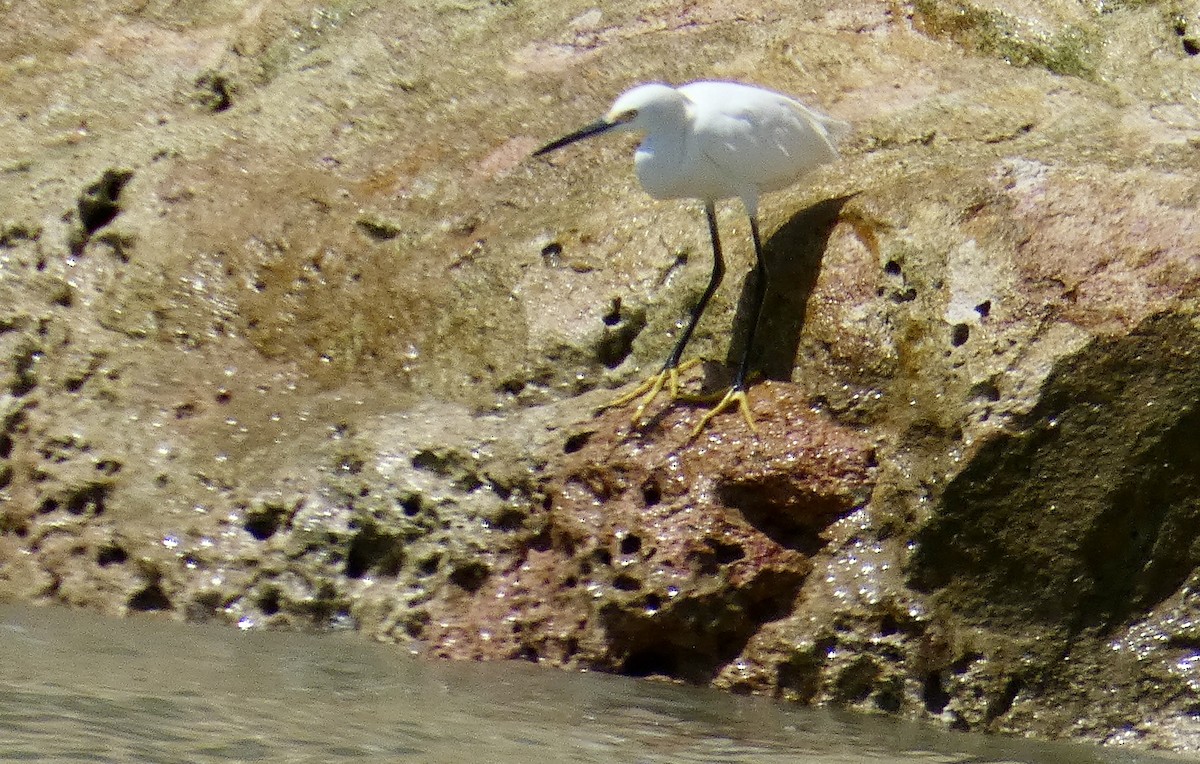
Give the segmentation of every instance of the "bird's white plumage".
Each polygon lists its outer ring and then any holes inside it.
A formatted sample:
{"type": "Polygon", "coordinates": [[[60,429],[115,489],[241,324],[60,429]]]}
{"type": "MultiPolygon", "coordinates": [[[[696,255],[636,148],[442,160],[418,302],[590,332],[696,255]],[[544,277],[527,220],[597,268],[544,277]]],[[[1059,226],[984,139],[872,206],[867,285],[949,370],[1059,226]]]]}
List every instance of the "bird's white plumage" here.
{"type": "Polygon", "coordinates": [[[713,271],[707,286],[661,371],[611,405],[620,405],[642,396],[633,418],[636,423],[665,385],[676,398],[682,353],[725,271],[717,228],[715,202],[726,198],[741,197],[748,213],[757,262],[755,286],[741,361],[728,394],[693,427],[692,436],[697,435],[713,418],[730,406],[737,405],[750,429],[754,429],[747,396],[750,353],[766,292],[767,272],[757,220],[759,194],[784,188],[812,169],[836,158],[836,142],[849,126],[786,96],[763,88],[727,82],[697,82],[675,88],[658,82],[637,86],[619,96],[604,118],[540,147],[533,156],[541,156],[583,139],[610,131],[637,131],[645,135],[635,154],[635,171],[644,189],[655,198],[692,198],[704,201],[713,247],[713,271]]]}
{"type": "Polygon", "coordinates": [[[836,159],[836,140],[849,129],[845,124],[784,95],[765,89],[729,82],[696,82],[677,88],[655,83],[637,86],[619,97],[605,118],[622,129],[646,133],[634,157],[638,179],[648,193],[657,198],[694,198],[709,202],[735,197],[742,199],[751,215],[756,213],[759,194],[786,187],[813,168],[836,159]]]}

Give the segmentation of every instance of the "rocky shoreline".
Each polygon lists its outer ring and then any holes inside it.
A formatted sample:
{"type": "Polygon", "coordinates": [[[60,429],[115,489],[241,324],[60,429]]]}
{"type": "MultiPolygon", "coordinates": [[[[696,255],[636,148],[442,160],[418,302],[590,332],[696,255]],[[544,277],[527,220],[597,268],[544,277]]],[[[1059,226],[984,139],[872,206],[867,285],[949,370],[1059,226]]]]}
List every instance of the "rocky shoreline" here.
{"type": "MultiPolygon", "coordinates": [[[[610,5],[309,3],[193,2],[15,3],[0,9],[0,135],[0,598],[261,628],[353,628],[433,657],[522,660],[676,680],[933,721],[952,728],[1200,752],[1200,294],[1200,5],[1187,1],[1097,3],[910,2],[610,5]],[[794,94],[855,125],[840,162],[762,203],[772,281],[751,397],[763,431],[756,438],[733,413],[689,441],[698,408],[664,404],[641,430],[618,408],[595,413],[621,387],[656,369],[709,272],[700,210],[647,199],[635,185],[627,143],[594,144],[578,162],[528,160],[539,143],[596,114],[632,81],[749,80],[794,94]]],[[[696,334],[694,387],[720,384],[749,257],[739,210],[728,209],[730,275],[696,334]]]]}

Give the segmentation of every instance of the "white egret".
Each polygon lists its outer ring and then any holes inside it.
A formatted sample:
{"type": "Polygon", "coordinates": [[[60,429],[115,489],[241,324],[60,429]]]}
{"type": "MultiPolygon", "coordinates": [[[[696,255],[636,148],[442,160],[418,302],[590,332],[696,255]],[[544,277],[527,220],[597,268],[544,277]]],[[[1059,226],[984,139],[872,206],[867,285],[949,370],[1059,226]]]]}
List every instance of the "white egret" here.
{"type": "Polygon", "coordinates": [[[610,131],[634,131],[646,134],[635,154],[635,171],[642,186],[654,199],[695,198],[704,204],[715,258],[710,280],[661,371],[609,405],[622,405],[642,396],[633,418],[636,424],[666,384],[673,399],[678,397],[679,372],[696,361],[680,366],[681,356],[725,271],[715,212],[716,201],[739,197],[748,215],[756,258],[756,275],[743,354],[732,385],[720,402],[705,414],[692,431],[694,437],[717,415],[736,403],[751,430],[755,429],[746,394],[750,354],[766,291],[767,277],[757,218],[759,194],[786,188],[807,172],[836,158],[836,142],[849,126],[780,93],[734,82],[693,82],[677,88],[658,83],[638,85],[619,96],[603,118],[538,149],[533,156],[543,155],[579,140],[610,131]]]}

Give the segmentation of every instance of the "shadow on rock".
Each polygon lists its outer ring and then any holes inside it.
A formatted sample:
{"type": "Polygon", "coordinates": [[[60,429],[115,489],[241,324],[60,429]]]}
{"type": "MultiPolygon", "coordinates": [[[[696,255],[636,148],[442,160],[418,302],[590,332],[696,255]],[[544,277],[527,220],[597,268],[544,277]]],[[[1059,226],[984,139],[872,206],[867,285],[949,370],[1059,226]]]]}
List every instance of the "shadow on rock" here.
{"type": "MultiPolygon", "coordinates": [[[[761,314],[756,354],[752,363],[767,379],[791,381],[805,319],[807,303],[815,287],[826,247],[841,210],[853,196],[842,196],[817,203],[799,212],[780,227],[763,245],[768,277],[768,287],[761,314]]],[[[744,283],[733,324],[733,337],[727,358],[730,368],[736,368],[743,352],[755,277],[753,270],[744,283]]]]}
{"type": "Polygon", "coordinates": [[[1024,430],[989,440],[947,488],[940,513],[917,536],[919,547],[910,570],[912,584],[924,591],[938,590],[951,609],[990,620],[1002,628],[1019,630],[1025,625],[1050,625],[1072,634],[1095,628],[1108,632],[1176,592],[1200,561],[1200,424],[1200,328],[1186,315],[1160,315],[1147,320],[1129,336],[1097,340],[1055,365],[1024,430]]]}

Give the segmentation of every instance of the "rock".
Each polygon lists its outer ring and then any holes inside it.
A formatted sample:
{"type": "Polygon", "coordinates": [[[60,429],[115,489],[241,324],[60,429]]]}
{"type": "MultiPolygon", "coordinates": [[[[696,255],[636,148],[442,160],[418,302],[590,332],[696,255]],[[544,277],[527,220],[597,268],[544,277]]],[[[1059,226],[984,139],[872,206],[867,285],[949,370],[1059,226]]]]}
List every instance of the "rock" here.
{"type": "MultiPolygon", "coordinates": [[[[977,0],[674,6],[494,3],[468,7],[219,3],[26,5],[4,11],[0,240],[0,597],[261,628],[350,628],[433,655],[530,660],[669,678],[810,703],[879,711],[956,727],[1195,752],[1196,486],[1196,346],[1200,317],[1200,112],[1194,91],[1199,11],[1194,2],[1025,5],[977,0]],[[754,358],[757,438],[733,412],[689,442],[695,405],[658,403],[646,428],[630,429],[628,408],[592,413],[618,389],[659,368],[709,274],[707,233],[696,207],[645,198],[630,173],[630,143],[616,139],[533,162],[527,152],[601,110],[632,81],[745,79],[795,94],[855,124],[840,161],[762,202],[771,284],[754,358]]],[[[730,269],[688,354],[728,362],[742,353],[749,246],[745,218],[733,203],[719,213],[730,269]]],[[[710,362],[687,391],[719,389],[725,376],[710,362]]]]}
{"type": "Polygon", "coordinates": [[[432,614],[431,626],[422,634],[435,653],[452,657],[519,657],[642,675],[651,674],[697,682],[711,680],[762,625],[788,614],[829,524],[857,509],[870,493],[872,449],[860,434],[807,412],[793,387],[768,382],[756,389],[754,399],[761,416],[759,436],[747,435],[740,420],[690,443],[687,434],[695,415],[674,409],[646,432],[631,432],[626,413],[614,410],[568,439],[564,455],[546,467],[553,477],[527,543],[513,552],[475,597],[448,600],[432,614]]]}

